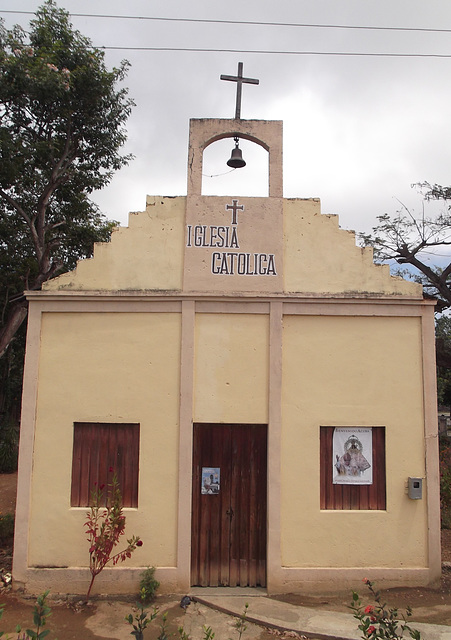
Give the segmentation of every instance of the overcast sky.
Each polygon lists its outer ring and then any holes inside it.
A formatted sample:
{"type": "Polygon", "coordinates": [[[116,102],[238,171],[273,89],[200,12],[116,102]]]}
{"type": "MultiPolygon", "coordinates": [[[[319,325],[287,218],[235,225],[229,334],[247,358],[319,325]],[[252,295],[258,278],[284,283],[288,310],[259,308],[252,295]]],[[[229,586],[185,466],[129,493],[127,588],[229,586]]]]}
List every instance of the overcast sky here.
{"type": "MultiPolygon", "coordinates": [[[[94,197],[104,213],[126,225],[129,211],[144,210],[146,195],[185,195],[189,118],[233,118],[235,109],[235,84],[219,80],[221,74],[236,75],[239,60],[244,63],[244,76],[260,79],[259,86],[243,85],[242,119],[271,119],[284,121],[284,196],[289,197],[320,197],[323,213],[338,213],[343,229],[369,230],[379,214],[396,212],[400,202],[421,210],[421,200],[410,184],[423,181],[451,186],[451,3],[445,0],[268,0],[127,0],[59,0],[58,4],[72,13],[133,16],[126,18],[72,16],[73,25],[100,47],[154,47],[316,52],[420,54],[424,57],[349,56],[124,50],[106,49],[106,64],[111,67],[125,57],[132,63],[126,84],[136,104],[128,124],[128,141],[125,151],[133,153],[136,160],[116,174],[109,186],[94,197]],[[177,18],[421,29],[416,31],[256,25],[146,20],[142,18],[177,18]],[[442,29],[450,32],[429,32],[424,29],[442,29]]],[[[233,143],[230,139],[217,144],[205,159],[204,178],[204,194],[265,195],[266,181],[266,153],[251,143],[241,145],[248,166],[223,176],[233,143]]],[[[31,15],[4,13],[5,10],[36,11],[40,0],[0,0],[0,13],[8,27],[17,22],[27,28],[31,15]]]]}

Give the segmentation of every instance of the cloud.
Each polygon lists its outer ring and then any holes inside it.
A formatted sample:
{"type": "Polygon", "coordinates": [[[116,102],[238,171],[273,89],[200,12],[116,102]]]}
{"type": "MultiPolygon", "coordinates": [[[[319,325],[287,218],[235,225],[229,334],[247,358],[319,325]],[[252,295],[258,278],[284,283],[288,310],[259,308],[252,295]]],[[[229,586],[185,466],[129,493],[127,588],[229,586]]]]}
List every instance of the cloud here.
{"type": "MultiPolygon", "coordinates": [[[[144,209],[146,194],[171,195],[185,194],[189,119],[208,117],[232,118],[235,106],[235,86],[219,80],[220,74],[236,74],[238,60],[244,62],[244,75],[260,78],[260,86],[243,86],[242,118],[284,120],[284,181],[286,197],[321,197],[323,213],[338,213],[342,227],[367,230],[375,223],[377,214],[396,210],[396,197],[413,205],[422,204],[410,184],[423,179],[448,185],[450,173],[449,108],[451,93],[448,78],[451,59],[310,56],[132,51],[106,51],[106,60],[110,67],[126,57],[132,64],[126,84],[137,104],[128,124],[129,136],[126,151],[136,155],[131,165],[115,175],[110,185],[94,198],[109,216],[126,224],[129,211],[144,209]]],[[[451,53],[448,34],[440,33],[199,24],[73,17],[73,25],[91,38],[96,46],[135,46],[200,47],[304,51],[438,53],[451,53]]],[[[391,1],[325,0],[320,2],[248,0],[238,3],[224,3],[217,0],[154,0],[131,0],[125,5],[117,0],[60,0],[58,4],[75,13],[117,14],[329,24],[370,25],[425,28],[451,25],[451,5],[440,0],[405,0],[391,1]]],[[[252,194],[267,171],[264,157],[243,145],[247,168],[219,178],[204,180],[212,190],[219,189],[221,180],[235,190],[234,182],[246,182],[252,194]]],[[[231,153],[230,139],[211,152],[211,174],[227,169],[225,163],[231,153]]],[[[17,9],[34,11],[41,4],[36,0],[16,0],[17,9]]],[[[28,21],[29,16],[7,14],[7,23],[28,21]]],[[[10,3],[0,0],[0,8],[10,9],[10,3]]]]}

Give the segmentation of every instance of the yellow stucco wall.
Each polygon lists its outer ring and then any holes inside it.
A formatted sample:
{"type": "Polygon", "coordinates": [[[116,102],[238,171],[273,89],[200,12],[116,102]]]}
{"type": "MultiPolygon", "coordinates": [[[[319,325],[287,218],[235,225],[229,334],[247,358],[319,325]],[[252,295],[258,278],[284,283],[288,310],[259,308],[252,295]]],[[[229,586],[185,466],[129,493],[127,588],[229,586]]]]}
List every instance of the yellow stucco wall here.
{"type": "MultiPolygon", "coordinates": [[[[283,204],[283,218],[279,215],[277,225],[283,225],[283,248],[275,250],[279,272],[283,271],[283,279],[257,279],[250,276],[234,280],[224,276],[210,277],[208,289],[234,291],[281,292],[311,294],[382,295],[394,296],[405,295],[421,299],[422,295],[421,285],[391,276],[388,265],[374,265],[372,248],[357,248],[354,233],[340,229],[337,216],[321,215],[320,199],[279,199],[283,204]]],[[[186,238],[185,213],[188,202],[199,224],[212,224],[214,210],[224,216],[226,198],[194,198],[191,203],[187,197],[167,197],[147,196],[146,211],[130,214],[128,227],[114,230],[110,243],[96,244],[93,259],[81,260],[74,271],[60,276],[44,284],[42,289],[52,291],[180,291],[183,286],[184,254],[186,238]]],[[[246,213],[258,215],[254,222],[250,216],[248,235],[258,237],[258,241],[245,243],[247,251],[260,251],[272,243],[277,230],[262,222],[262,203],[269,202],[274,207],[273,199],[244,198],[246,213]]],[[[201,286],[203,273],[210,260],[208,256],[214,249],[193,252],[199,262],[197,273],[195,259],[190,266],[191,289],[201,286]]],[[[241,217],[242,226],[247,221],[243,213],[241,217]]]]}
{"type": "Polygon", "coordinates": [[[373,260],[373,252],[371,248],[357,248],[355,233],[340,229],[338,215],[322,215],[319,199],[293,199],[284,199],[284,289],[288,292],[311,292],[361,294],[379,293],[386,295],[410,294],[418,297],[422,296],[422,286],[390,275],[390,267],[386,265],[374,265],[373,260]]]}
{"type": "Polygon", "coordinates": [[[268,368],[269,318],[265,315],[227,314],[199,314],[196,319],[195,340],[194,405],[194,422],[266,423],[268,419],[268,368]]]}
{"type": "Polygon", "coordinates": [[[145,211],[129,214],[129,227],[119,227],[113,232],[110,243],[99,243],[94,246],[94,258],[79,261],[75,270],[50,281],[44,284],[43,289],[54,290],[62,289],[73,290],[180,290],[182,286],[182,272],[184,229],[184,218],[186,197],[170,197],[148,196],[145,211]]]}
{"type": "Polygon", "coordinates": [[[86,566],[89,560],[84,525],[86,508],[70,508],[71,466],[74,422],[140,422],[140,448],[139,509],[126,509],[128,535],[139,534],[145,543],[127,562],[127,566],[172,566],[176,565],[177,524],[179,407],[180,315],[159,313],[59,313],[43,315],[40,358],[30,528],[29,566],[86,566]]]}
{"type": "Polygon", "coordinates": [[[427,565],[426,494],[422,500],[409,500],[404,489],[408,476],[424,477],[423,412],[422,368],[420,360],[421,346],[421,318],[331,317],[285,316],[283,328],[283,389],[281,475],[281,545],[282,565],[289,567],[398,567],[427,565]],[[319,426],[384,426],[386,430],[386,457],[387,511],[320,511],[319,444],[319,426]]]}
{"type": "MultiPolygon", "coordinates": [[[[283,326],[282,426],[281,439],[281,566],[294,567],[350,567],[368,564],[368,553],[374,566],[426,566],[425,501],[408,500],[404,485],[408,476],[424,477],[423,410],[421,362],[421,320],[417,318],[329,317],[285,316],[283,326]],[[384,512],[319,511],[319,430],[320,426],[386,426],[387,508],[384,512]],[[387,367],[387,362],[402,362],[402,370],[395,365],[387,367]]],[[[29,566],[86,566],[87,557],[83,525],[86,509],[69,508],[73,421],[139,422],[141,426],[139,509],[127,509],[128,533],[137,532],[146,544],[126,563],[130,566],[174,566],[176,562],[176,537],[178,477],[180,314],[94,313],[60,313],[43,315],[35,448],[35,475],[32,495],[29,566]],[[45,499],[51,486],[52,500],[45,499]],[[45,461],[51,451],[51,464],[45,461]]],[[[194,400],[194,422],[268,423],[269,317],[264,314],[197,314],[195,323],[194,400]]]]}
{"type": "Polygon", "coordinates": [[[84,527],[86,508],[70,508],[73,422],[140,423],[139,508],[126,510],[128,535],[138,534],[144,543],[124,565],[103,571],[96,588],[109,592],[136,592],[142,567],[155,565],[162,592],[188,592],[190,585],[193,422],[268,424],[267,587],[271,593],[353,585],[372,567],[378,579],[393,584],[431,584],[440,574],[438,468],[436,415],[433,304],[423,300],[421,285],[391,277],[388,266],[373,265],[372,249],[356,247],[354,233],[340,229],[337,216],[321,214],[319,199],[282,199],[282,123],[211,119],[191,122],[187,197],[148,196],[145,211],[130,214],[129,227],[116,229],[109,243],[95,245],[94,258],[79,262],[75,270],[45,283],[41,292],[29,292],[29,327],[24,382],[14,558],[14,582],[36,592],[77,590],[81,594],[89,582],[88,545],[84,527]],[[386,427],[387,506],[383,511],[320,511],[320,427],[386,427]],[[202,150],[212,141],[238,134],[269,149],[269,198],[202,197],[202,150]],[[405,487],[408,476],[423,477],[428,473],[421,500],[409,500],[405,487]],[[39,567],[61,567],[57,572],[39,567]]]}

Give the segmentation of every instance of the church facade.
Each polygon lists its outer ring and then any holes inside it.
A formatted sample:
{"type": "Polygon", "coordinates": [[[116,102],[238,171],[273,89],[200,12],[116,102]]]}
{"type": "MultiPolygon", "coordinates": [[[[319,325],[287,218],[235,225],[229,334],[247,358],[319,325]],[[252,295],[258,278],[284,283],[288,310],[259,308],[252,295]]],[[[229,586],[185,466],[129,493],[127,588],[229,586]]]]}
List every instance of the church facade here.
{"type": "Polygon", "coordinates": [[[357,587],[364,576],[386,586],[431,584],[440,577],[440,524],[433,302],[423,299],[421,285],[390,276],[388,267],[373,264],[372,249],[356,247],[354,235],[339,228],[337,216],[322,215],[318,199],[284,199],[282,191],[282,122],[207,119],[190,121],[187,197],[148,197],[145,212],[130,214],[129,227],[116,229],[110,243],[96,245],[93,259],[81,261],[75,270],[48,282],[40,292],[29,292],[29,319],[22,416],[13,576],[15,585],[34,591],[85,593],[89,580],[89,556],[84,525],[91,490],[117,473],[121,484],[128,535],[138,534],[144,542],[124,564],[103,570],[94,589],[102,593],[136,593],[140,571],[154,565],[161,592],[188,592],[192,586],[262,586],[270,593],[326,591],[357,587]],[[269,197],[205,196],[201,193],[202,156],[206,147],[222,138],[247,138],[269,153],[269,197]]]}

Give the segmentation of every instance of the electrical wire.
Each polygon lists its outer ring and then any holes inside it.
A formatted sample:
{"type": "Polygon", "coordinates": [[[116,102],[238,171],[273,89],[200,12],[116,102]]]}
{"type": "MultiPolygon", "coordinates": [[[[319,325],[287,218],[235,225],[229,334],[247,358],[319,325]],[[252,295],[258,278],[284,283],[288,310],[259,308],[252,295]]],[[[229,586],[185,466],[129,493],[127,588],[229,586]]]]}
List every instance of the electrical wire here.
{"type": "Polygon", "coordinates": [[[106,46],[98,45],[97,48],[107,50],[140,51],[180,52],[215,53],[233,53],[254,54],[277,55],[317,56],[370,57],[409,58],[438,58],[447,59],[451,58],[451,54],[397,53],[379,52],[337,52],[315,51],[297,51],[263,50],[229,49],[203,48],[165,47],[140,47],[106,46]]]}
{"type": "MultiPolygon", "coordinates": [[[[170,52],[221,53],[272,55],[305,56],[363,57],[408,58],[424,58],[447,59],[451,58],[451,54],[370,52],[303,51],[265,50],[191,47],[156,47],[106,46],[100,45],[96,47],[105,50],[138,51],[170,52]]],[[[439,33],[451,33],[451,29],[441,28],[393,27],[362,25],[351,25],[303,23],[270,22],[260,21],[226,20],[187,18],[182,18],[104,14],[71,13],[71,17],[84,17],[91,18],[143,20],[194,23],[244,25],[283,27],[367,30],[439,33]]],[[[33,11],[9,10],[0,10],[0,13],[35,15],[33,11]]]]}
{"type": "MultiPolygon", "coordinates": [[[[394,27],[363,25],[319,24],[313,23],[295,23],[264,21],[256,21],[217,19],[183,18],[170,17],[140,16],[104,14],[69,13],[73,17],[105,18],[112,19],[126,19],[175,22],[198,23],[260,26],[283,27],[308,28],[340,29],[363,30],[396,31],[415,32],[438,33],[451,33],[451,29],[441,28],[405,27],[394,27]]],[[[33,11],[10,10],[0,10],[0,13],[6,13],[35,15],[33,11]]]]}

